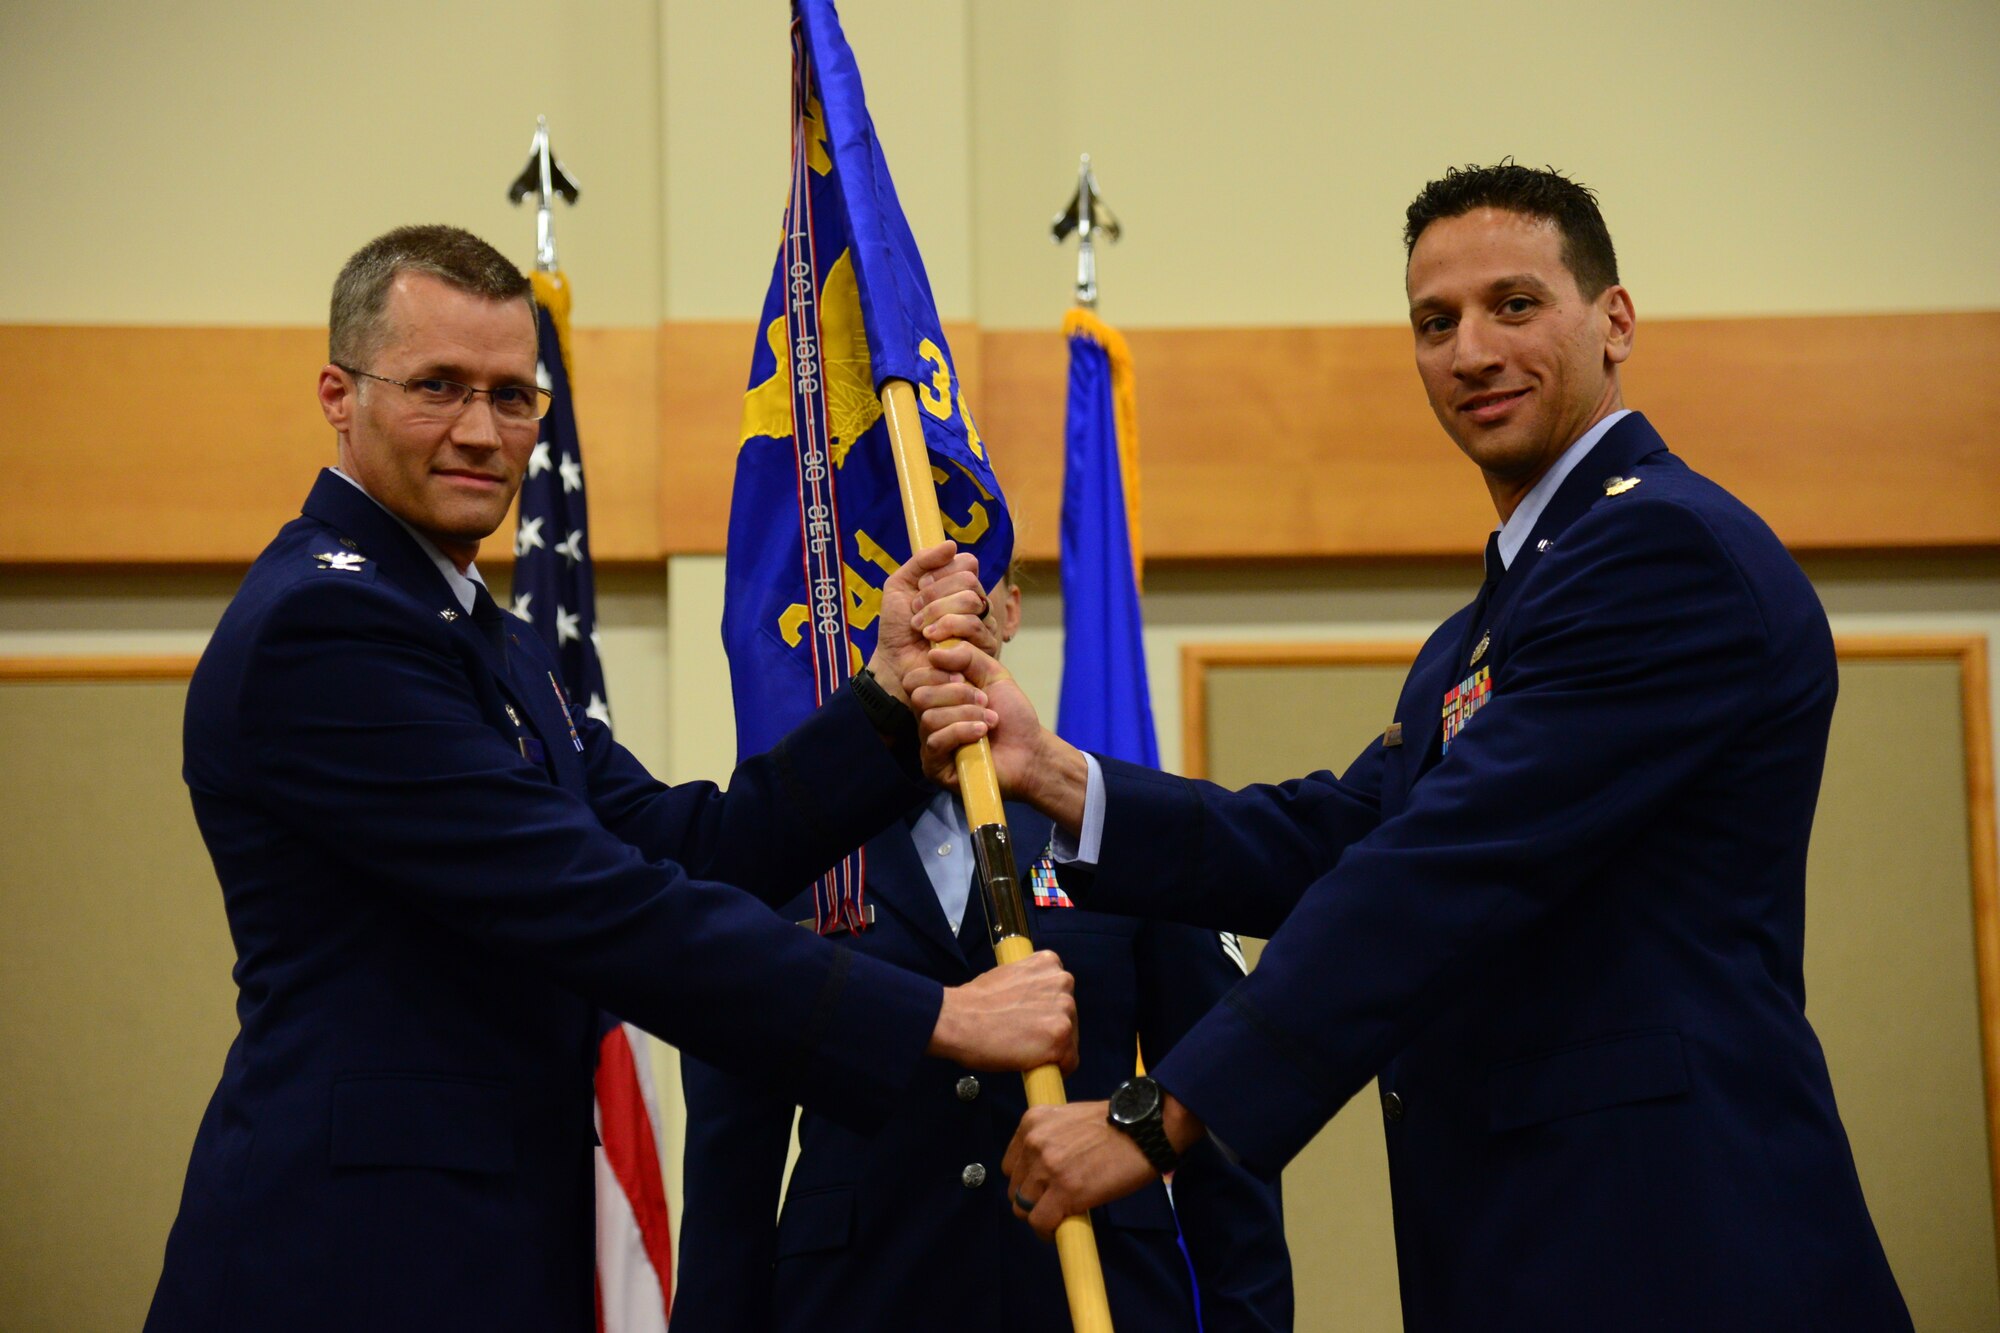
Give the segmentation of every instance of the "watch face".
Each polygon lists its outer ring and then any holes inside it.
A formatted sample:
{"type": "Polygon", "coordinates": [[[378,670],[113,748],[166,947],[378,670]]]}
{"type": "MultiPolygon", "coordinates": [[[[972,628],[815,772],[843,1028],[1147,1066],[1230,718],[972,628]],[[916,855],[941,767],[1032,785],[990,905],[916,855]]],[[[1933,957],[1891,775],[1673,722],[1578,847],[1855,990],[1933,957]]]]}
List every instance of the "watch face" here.
{"type": "Polygon", "coordinates": [[[1161,1095],[1159,1085],[1151,1079],[1142,1077],[1129,1080],[1118,1087],[1111,1097],[1108,1109],[1111,1119],[1123,1124],[1136,1124],[1151,1118],[1159,1108],[1161,1095]]]}

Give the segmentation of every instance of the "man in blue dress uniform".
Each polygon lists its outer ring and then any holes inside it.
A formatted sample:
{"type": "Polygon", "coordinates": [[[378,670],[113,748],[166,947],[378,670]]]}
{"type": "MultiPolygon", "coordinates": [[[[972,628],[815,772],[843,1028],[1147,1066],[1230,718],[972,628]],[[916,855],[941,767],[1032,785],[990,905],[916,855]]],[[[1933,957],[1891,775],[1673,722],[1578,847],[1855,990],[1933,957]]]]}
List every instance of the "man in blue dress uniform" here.
{"type": "MultiPolygon", "coordinates": [[[[732,886],[785,896],[926,793],[881,715],[892,696],[839,696],[772,751],[739,767],[729,787],[659,784],[563,691],[541,639],[498,610],[472,562],[517,492],[547,399],[535,385],[536,334],[526,278],[486,243],[447,227],[392,231],[353,256],[337,281],[319,403],[338,437],[338,462],[250,569],[191,681],[184,771],[236,942],[240,1027],[198,1135],[147,1327],[158,1330],[590,1329],[593,1319],[592,1076],[600,1006],[706,1057],[769,1080],[838,1121],[864,1130],[883,1121],[933,1056],[992,1071],[1075,1059],[1070,981],[1049,954],[955,989],[812,937],[732,886]]],[[[889,580],[875,672],[921,661],[921,633],[979,633],[977,569],[941,545],[889,580]]]]}
{"type": "Polygon", "coordinates": [[[1448,172],[1409,208],[1407,286],[1417,365],[1436,417],[1482,473],[1501,522],[1487,546],[1485,587],[1424,645],[1385,731],[1346,771],[1235,792],[1078,753],[1044,730],[1003,670],[972,650],[933,652],[937,672],[913,674],[933,756],[991,728],[1005,788],[1053,817],[1078,857],[1070,891],[1092,906],[1272,936],[1260,964],[1158,1067],[1104,1102],[1030,1111],[1003,1164],[1035,1230],[1152,1180],[1157,1166],[1210,1137],[1262,1173],[1277,1172],[1369,1078],[1380,1076],[1406,1326],[1412,1330],[1901,1330],[1911,1325],[1863,1199],[1820,1049],[1804,1015],[1802,948],[1806,851],[1836,689],[1833,643],[1813,588],[1758,516],[1672,455],[1646,419],[1623,408],[1618,369],[1633,350],[1634,314],[1593,196],[1557,173],[1507,165],[1448,172]]]}
{"type": "MultiPolygon", "coordinates": [[[[688,1108],[680,1261],[673,1316],[676,1333],[810,1333],[830,1329],[917,1329],[948,1325],[958,1333],[999,1333],[1067,1327],[1067,1305],[1056,1253],[1011,1219],[998,1163],[1026,1105],[1021,1079],[985,1077],[947,1060],[928,1060],[884,1128],[867,1137],[812,1109],[799,1122],[800,1154],[778,1212],[794,1106],[762,1086],[684,1057],[682,1075],[688,1108]]],[[[1096,1211],[1094,1226],[1112,1314],[1122,1329],[1195,1330],[1215,1333],[1292,1328],[1292,1289],[1277,1184],[1261,1182],[1211,1145],[1200,1145],[1178,1166],[1171,1197],[1158,1179],[1096,1211]],[[1187,1240],[1185,1257],[1176,1244],[1176,1212],[1187,1240]]],[[[1071,1096],[1100,1099],[1134,1072],[1135,1049],[1151,1067],[1242,975],[1240,947],[1213,930],[1079,909],[1047,855],[1050,820],[1028,806],[1009,805],[1008,818],[1037,943],[1056,951],[1076,980],[1081,1064],[1066,1083],[1071,1096]]],[[[960,984],[994,967],[964,816],[953,795],[916,803],[865,847],[872,925],[851,940],[855,951],[950,984],[960,984]]],[[[1005,644],[1019,625],[1020,589],[1009,578],[992,592],[993,638],[1005,644]]],[[[780,912],[811,921],[811,892],[806,890],[780,912]]]]}

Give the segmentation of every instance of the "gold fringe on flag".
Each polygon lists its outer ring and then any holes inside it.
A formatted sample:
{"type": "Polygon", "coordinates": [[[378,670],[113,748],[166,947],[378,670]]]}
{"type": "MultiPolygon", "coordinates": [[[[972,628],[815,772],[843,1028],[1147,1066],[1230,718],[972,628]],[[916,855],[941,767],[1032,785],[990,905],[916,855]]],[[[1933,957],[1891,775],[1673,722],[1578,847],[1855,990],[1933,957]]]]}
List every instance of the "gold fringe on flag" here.
{"type": "Polygon", "coordinates": [[[1093,312],[1076,306],[1067,312],[1063,326],[1064,337],[1081,335],[1089,338],[1105,350],[1111,371],[1114,408],[1128,536],[1133,561],[1135,584],[1143,590],[1143,546],[1141,525],[1139,446],[1135,367],[1124,336],[1093,312]]]}

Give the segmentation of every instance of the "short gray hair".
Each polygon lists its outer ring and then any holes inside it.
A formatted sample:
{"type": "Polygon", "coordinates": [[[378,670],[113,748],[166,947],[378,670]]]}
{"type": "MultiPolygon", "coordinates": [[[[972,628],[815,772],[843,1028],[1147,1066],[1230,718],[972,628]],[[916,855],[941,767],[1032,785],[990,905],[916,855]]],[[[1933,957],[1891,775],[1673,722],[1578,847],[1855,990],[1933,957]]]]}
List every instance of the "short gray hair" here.
{"type": "Polygon", "coordinates": [[[488,243],[461,229],[442,224],[399,227],[367,243],[346,262],[333,284],[329,321],[329,358],[333,363],[359,368],[380,348],[389,289],[399,272],[427,273],[462,291],[491,300],[531,299],[531,283],[511,261],[488,243]]]}

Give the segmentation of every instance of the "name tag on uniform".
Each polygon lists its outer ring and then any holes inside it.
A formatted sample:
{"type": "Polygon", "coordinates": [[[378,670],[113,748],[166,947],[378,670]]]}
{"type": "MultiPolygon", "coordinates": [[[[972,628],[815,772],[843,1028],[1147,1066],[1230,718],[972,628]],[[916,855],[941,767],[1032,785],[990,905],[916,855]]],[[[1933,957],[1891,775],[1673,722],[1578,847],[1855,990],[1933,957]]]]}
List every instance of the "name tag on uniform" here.
{"type": "Polygon", "coordinates": [[[1391,722],[1383,734],[1382,743],[1386,749],[1403,745],[1403,731],[1401,722],[1391,722]]]}
{"type": "Polygon", "coordinates": [[[516,739],[522,756],[537,765],[544,765],[546,761],[546,752],[542,742],[534,737],[521,736],[516,739]]]}
{"type": "Polygon", "coordinates": [[[1491,697],[1490,667],[1483,667],[1447,692],[1443,702],[1441,755],[1447,752],[1454,738],[1465,729],[1471,718],[1491,697]]]}

